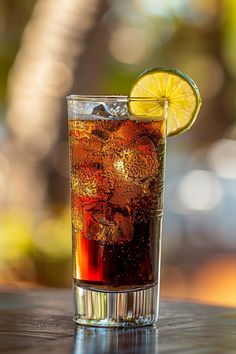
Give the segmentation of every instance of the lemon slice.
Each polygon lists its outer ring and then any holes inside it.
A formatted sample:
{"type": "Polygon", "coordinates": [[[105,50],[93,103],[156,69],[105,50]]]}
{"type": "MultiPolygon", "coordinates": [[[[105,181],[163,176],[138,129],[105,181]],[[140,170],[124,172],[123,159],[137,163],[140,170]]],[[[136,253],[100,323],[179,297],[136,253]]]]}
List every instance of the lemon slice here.
{"type": "Polygon", "coordinates": [[[137,116],[144,116],[145,118],[154,119],[159,116],[163,110],[163,101],[168,100],[167,136],[177,135],[184,132],[190,128],[196,119],[201,105],[201,99],[199,91],[194,81],[187,75],[175,69],[160,67],[158,68],[153,68],[146,71],[139,77],[132,88],[130,95],[129,108],[130,113],[137,116]],[[141,100],[135,99],[135,97],[143,98],[141,100]],[[153,99],[158,101],[156,103],[153,99]]]}

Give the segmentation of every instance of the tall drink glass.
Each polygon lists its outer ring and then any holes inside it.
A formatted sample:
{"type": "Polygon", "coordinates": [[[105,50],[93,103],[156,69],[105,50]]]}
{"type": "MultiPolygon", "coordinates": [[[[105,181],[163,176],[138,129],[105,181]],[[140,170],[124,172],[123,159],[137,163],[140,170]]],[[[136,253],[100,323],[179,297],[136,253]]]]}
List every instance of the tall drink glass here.
{"type": "Polygon", "coordinates": [[[158,318],[160,275],[161,244],[166,133],[167,101],[157,102],[152,99],[130,98],[123,96],[77,96],[73,95],[68,97],[69,137],[70,154],[71,200],[73,254],[74,322],[87,325],[117,327],[148,325],[155,323],[158,318]],[[154,107],[160,107],[155,117],[135,116],[130,113],[130,103],[145,105],[149,112],[154,107]]]}

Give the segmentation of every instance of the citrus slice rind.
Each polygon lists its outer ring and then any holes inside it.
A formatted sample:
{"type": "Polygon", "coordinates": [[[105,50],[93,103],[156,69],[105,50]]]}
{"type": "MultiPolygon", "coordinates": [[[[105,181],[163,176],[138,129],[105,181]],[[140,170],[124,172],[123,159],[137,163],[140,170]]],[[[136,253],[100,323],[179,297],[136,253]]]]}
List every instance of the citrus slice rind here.
{"type": "Polygon", "coordinates": [[[163,113],[163,103],[166,99],[168,103],[167,134],[168,136],[175,135],[182,133],[189,129],[196,119],[201,105],[201,100],[199,91],[196,84],[194,82],[189,76],[175,69],[161,67],[147,70],[138,78],[131,90],[130,95],[130,100],[128,106],[130,113],[135,116],[142,116],[148,119],[154,119],[163,113]],[[142,98],[139,101],[136,97],[142,98]]]}

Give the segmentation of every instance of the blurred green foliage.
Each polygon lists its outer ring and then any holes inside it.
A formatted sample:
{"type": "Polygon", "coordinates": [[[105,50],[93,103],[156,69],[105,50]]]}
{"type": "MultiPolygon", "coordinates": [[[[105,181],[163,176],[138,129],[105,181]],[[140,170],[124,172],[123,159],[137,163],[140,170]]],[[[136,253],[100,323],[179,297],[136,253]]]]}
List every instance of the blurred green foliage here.
{"type": "Polygon", "coordinates": [[[29,215],[25,213],[21,210],[12,210],[1,212],[0,215],[1,235],[6,235],[9,237],[0,237],[0,255],[1,263],[13,263],[20,258],[27,257],[30,253],[32,249],[32,223],[29,215]]]}
{"type": "Polygon", "coordinates": [[[16,281],[25,280],[33,282],[38,281],[44,284],[55,286],[64,286],[70,284],[71,264],[71,255],[70,212],[68,208],[62,209],[59,213],[55,214],[52,210],[44,213],[35,218],[35,215],[24,212],[20,209],[14,209],[10,208],[0,212],[1,235],[0,240],[0,282],[12,280],[16,281]],[[37,223],[32,220],[38,219],[37,223]]]}
{"type": "MultiPolygon", "coordinates": [[[[235,119],[236,59],[236,0],[172,0],[168,1],[144,0],[107,0],[104,12],[89,34],[85,44],[85,50],[78,60],[78,68],[72,73],[75,77],[73,91],[83,94],[128,94],[132,83],[141,72],[152,66],[171,66],[188,73],[198,84],[203,98],[203,106],[198,120],[189,134],[181,138],[181,143],[176,139],[174,149],[169,145],[169,151],[177,160],[174,173],[180,170],[177,155],[192,150],[197,155],[200,149],[225,136],[235,119]]],[[[42,215],[35,215],[33,211],[27,214],[21,210],[3,207],[0,212],[0,226],[1,230],[0,247],[0,281],[14,280],[18,281],[25,280],[50,285],[61,286],[70,284],[71,272],[71,233],[69,203],[62,191],[65,185],[67,165],[62,167],[64,157],[55,159],[55,152],[50,150],[51,156],[46,156],[43,162],[39,161],[40,173],[47,175],[48,200],[42,215]],[[58,209],[52,208],[59,199],[62,204],[58,209]]],[[[0,5],[0,114],[5,112],[7,79],[16,55],[21,45],[23,31],[30,18],[36,0],[1,0],[0,5]]],[[[66,144],[65,118],[61,124],[61,134],[55,144],[55,151],[62,143],[66,144]]],[[[51,76],[49,81],[52,86],[58,81],[51,76]]],[[[59,103],[65,108],[64,96],[59,103]]],[[[185,237],[186,230],[181,230],[181,237],[185,237]]],[[[40,10],[36,16],[44,17],[40,10]]],[[[182,250],[187,243],[185,239],[185,245],[181,244],[182,250]]],[[[183,242],[176,239],[173,243],[183,242]]],[[[89,1],[83,0],[89,7],[89,1]]],[[[51,96],[56,100],[60,96],[51,96]]],[[[49,45],[54,45],[49,39],[49,45]]],[[[32,162],[33,167],[38,163],[32,162]]],[[[58,50],[58,41],[55,46],[58,50]]],[[[1,114],[1,119],[6,117],[1,114]]],[[[41,27],[36,26],[39,31],[41,27]]]]}
{"type": "Polygon", "coordinates": [[[10,68],[13,62],[20,45],[23,30],[30,16],[31,12],[36,0],[2,0],[0,3],[0,39],[1,43],[0,52],[0,100],[2,105],[5,105],[6,93],[7,80],[10,68]]]}

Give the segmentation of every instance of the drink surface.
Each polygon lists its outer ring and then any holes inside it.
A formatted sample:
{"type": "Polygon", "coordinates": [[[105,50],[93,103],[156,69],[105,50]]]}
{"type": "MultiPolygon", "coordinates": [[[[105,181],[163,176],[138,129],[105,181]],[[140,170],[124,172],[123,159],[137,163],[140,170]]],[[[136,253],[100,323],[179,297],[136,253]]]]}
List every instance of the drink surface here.
{"type": "Polygon", "coordinates": [[[156,284],[158,278],[163,196],[163,186],[165,147],[165,121],[121,119],[125,117],[110,119],[103,119],[85,116],[81,115],[79,119],[69,119],[71,178],[72,225],[73,239],[73,264],[74,280],[78,286],[110,290],[121,290],[142,288],[156,284]]]}

